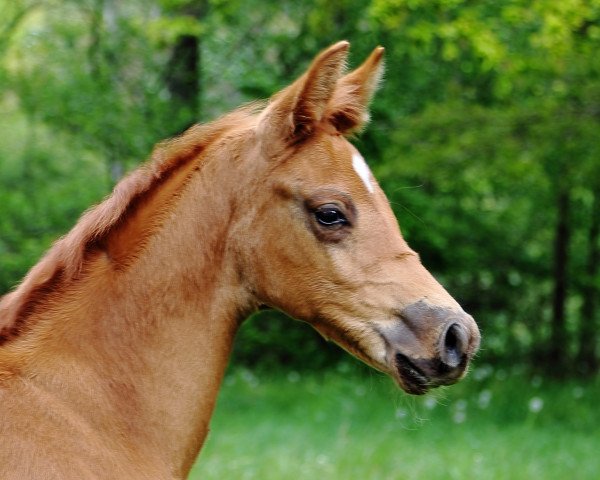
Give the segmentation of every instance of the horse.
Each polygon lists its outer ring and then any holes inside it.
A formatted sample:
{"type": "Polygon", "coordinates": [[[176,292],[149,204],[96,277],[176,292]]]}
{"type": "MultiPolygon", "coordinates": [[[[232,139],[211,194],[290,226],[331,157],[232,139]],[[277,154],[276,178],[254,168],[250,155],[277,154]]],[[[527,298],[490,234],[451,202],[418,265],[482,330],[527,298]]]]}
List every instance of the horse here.
{"type": "Polygon", "coordinates": [[[247,105],[205,125],[195,125],[176,138],[157,144],[148,162],[121,180],[106,199],[83,214],[72,230],[56,242],[16,288],[0,300],[0,477],[4,479],[185,479],[204,442],[235,334],[244,319],[260,308],[276,308],[313,326],[317,331],[369,365],[389,375],[408,394],[422,394],[436,386],[453,384],[464,376],[481,340],[476,323],[429,273],[403,238],[388,201],[359,151],[347,140],[367,125],[369,103],[382,77],[384,48],[378,46],[360,66],[349,73],[345,68],[349,43],[343,40],[322,51],[298,79],[263,103],[247,105]]]}

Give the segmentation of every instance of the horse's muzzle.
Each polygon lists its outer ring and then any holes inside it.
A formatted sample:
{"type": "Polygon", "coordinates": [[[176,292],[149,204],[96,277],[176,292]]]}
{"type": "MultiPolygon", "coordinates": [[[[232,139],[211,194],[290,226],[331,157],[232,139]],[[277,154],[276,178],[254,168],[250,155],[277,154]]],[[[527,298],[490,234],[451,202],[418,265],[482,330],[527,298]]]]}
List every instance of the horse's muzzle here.
{"type": "Polygon", "coordinates": [[[476,324],[472,317],[460,310],[432,306],[425,302],[420,301],[407,307],[398,315],[400,322],[384,333],[389,348],[388,361],[394,372],[398,382],[405,391],[412,394],[424,394],[431,388],[455,383],[465,375],[469,363],[479,347],[480,334],[476,324]]]}

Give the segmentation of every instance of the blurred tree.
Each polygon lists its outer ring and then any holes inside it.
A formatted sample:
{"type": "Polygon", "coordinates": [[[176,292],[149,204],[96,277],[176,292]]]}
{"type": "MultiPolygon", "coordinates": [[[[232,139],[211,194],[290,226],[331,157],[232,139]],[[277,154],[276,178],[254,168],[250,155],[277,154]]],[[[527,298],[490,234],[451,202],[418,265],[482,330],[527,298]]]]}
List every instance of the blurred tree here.
{"type": "MultiPolygon", "coordinates": [[[[461,205],[446,228],[439,229],[442,239],[423,232],[426,254],[435,269],[449,269],[440,259],[450,260],[466,247],[447,240],[455,236],[475,242],[485,242],[492,258],[486,259],[477,275],[478,263],[465,252],[461,261],[472,273],[453,277],[472,279],[465,285],[467,302],[484,315],[484,331],[493,332],[486,345],[498,345],[498,354],[516,353],[512,344],[518,337],[537,353],[533,358],[548,371],[559,374],[571,368],[575,350],[583,350],[583,336],[573,336],[578,313],[570,306],[581,295],[587,316],[579,321],[584,331],[597,329],[598,317],[589,298],[598,294],[596,283],[587,281],[592,290],[581,291],[581,282],[570,280],[574,266],[583,262],[581,252],[573,249],[571,241],[585,225],[578,224],[572,213],[574,190],[595,191],[590,179],[599,177],[596,135],[600,128],[598,110],[599,64],[592,52],[598,49],[600,38],[600,2],[498,2],[373,0],[370,15],[383,26],[391,43],[390,60],[407,65],[408,74],[390,88],[405,93],[400,103],[414,116],[396,128],[406,130],[393,138],[406,149],[387,148],[384,175],[407,174],[406,163],[415,165],[416,174],[407,185],[423,185],[423,189],[407,189],[392,196],[411,202],[422,194],[428,198],[408,207],[420,216],[422,208],[437,211],[436,228],[452,207],[443,209],[439,194],[448,194],[461,205]],[[482,188],[491,197],[487,204],[517,210],[510,223],[493,222],[488,229],[481,228],[481,220],[471,217],[470,209],[483,206],[475,201],[482,188]],[[506,166],[521,162],[523,155],[543,167],[521,171],[533,180],[514,179],[526,189],[515,197],[514,186],[500,185],[494,177],[507,175],[506,166]],[[510,250],[502,246],[514,244],[516,222],[523,214],[540,229],[531,236],[517,236],[521,243],[510,250]],[[502,278],[520,285],[524,278],[528,301],[508,302],[500,309],[502,299],[515,298],[516,292],[502,292],[502,278]],[[502,265],[514,267],[527,258],[527,252],[549,252],[523,268],[503,270],[502,265]],[[481,308],[481,289],[491,288],[494,308],[481,308]],[[406,162],[394,169],[392,161],[403,154],[406,162]],[[547,309],[550,290],[544,286],[552,279],[551,309],[547,309]],[[449,169],[454,159],[461,159],[459,171],[449,169]],[[415,152],[413,142],[428,144],[415,152]],[[489,146],[486,139],[487,130],[494,132],[489,146]],[[499,237],[501,241],[490,245],[490,235],[499,237]],[[470,218],[470,226],[461,226],[460,220],[470,218]],[[521,328],[523,322],[529,323],[529,335],[521,328]],[[496,202],[503,193],[511,194],[501,202],[496,202]],[[531,314],[536,310],[536,323],[532,323],[531,314]],[[504,165],[490,160],[499,157],[504,165]],[[484,108],[473,111],[473,104],[484,108]],[[509,148],[513,140],[518,149],[509,148]],[[527,203],[529,212],[520,209],[527,203]],[[473,141],[465,146],[465,137],[473,141]]],[[[585,343],[587,353],[597,350],[597,338],[585,343]]],[[[417,237],[424,225],[414,226],[417,237]]],[[[597,270],[587,267],[593,277],[597,270]]],[[[592,238],[590,252],[596,248],[592,238]]],[[[416,223],[409,218],[404,224],[416,223]]]]}
{"type": "Polygon", "coordinates": [[[33,0],[15,0],[11,2],[3,2],[0,6],[0,56],[4,53],[10,45],[16,32],[26,18],[35,8],[40,6],[40,2],[33,0]]]}
{"type": "Polygon", "coordinates": [[[188,28],[181,28],[178,32],[165,69],[165,82],[170,93],[170,97],[174,103],[173,108],[185,113],[181,125],[177,126],[175,132],[182,131],[199,120],[201,113],[200,105],[201,99],[201,31],[204,20],[208,13],[208,2],[204,0],[200,1],[177,2],[163,2],[167,15],[172,18],[169,14],[187,21],[181,22],[188,28]]]}
{"type": "Polygon", "coordinates": [[[581,289],[583,300],[581,311],[581,319],[579,329],[579,349],[577,359],[578,366],[585,374],[592,374],[597,370],[599,361],[596,353],[596,349],[599,342],[598,325],[598,302],[600,286],[599,264],[600,260],[600,184],[592,191],[592,205],[590,211],[586,263],[581,289]]]}

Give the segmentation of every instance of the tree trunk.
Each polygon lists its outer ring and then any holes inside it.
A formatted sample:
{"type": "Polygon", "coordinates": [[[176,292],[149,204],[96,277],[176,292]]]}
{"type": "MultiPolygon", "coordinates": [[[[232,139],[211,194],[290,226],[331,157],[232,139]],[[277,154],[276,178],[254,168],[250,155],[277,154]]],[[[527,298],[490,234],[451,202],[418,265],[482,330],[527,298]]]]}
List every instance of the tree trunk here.
{"type": "Polygon", "coordinates": [[[179,36],[173,49],[166,76],[166,83],[172,98],[178,103],[177,107],[186,109],[186,115],[180,120],[189,123],[195,121],[197,114],[197,103],[199,95],[199,73],[200,41],[198,36],[186,34],[179,36]]]}
{"type": "Polygon", "coordinates": [[[579,331],[579,347],[577,359],[577,365],[583,374],[587,374],[595,372],[598,365],[598,359],[596,355],[596,347],[598,339],[597,298],[600,293],[597,279],[599,271],[598,264],[600,260],[600,191],[595,191],[591,212],[590,226],[588,234],[588,247],[586,267],[582,289],[583,301],[581,312],[581,321],[579,331]]]}
{"type": "Polygon", "coordinates": [[[557,204],[557,219],[554,244],[554,287],[552,317],[548,364],[551,373],[559,376],[564,373],[567,364],[568,346],[566,327],[566,313],[565,309],[567,293],[568,277],[567,271],[568,261],[568,251],[570,239],[570,190],[564,183],[558,187],[557,204]]]}
{"type": "MultiPolygon", "coordinates": [[[[165,75],[165,82],[174,102],[174,114],[172,118],[176,119],[174,125],[176,131],[171,133],[180,133],[191,125],[199,121],[201,112],[200,103],[202,94],[201,89],[201,38],[195,34],[182,34],[177,39],[172,51],[165,75]]],[[[208,3],[203,0],[182,7],[175,13],[193,16],[199,21],[207,16],[208,3]]]]}

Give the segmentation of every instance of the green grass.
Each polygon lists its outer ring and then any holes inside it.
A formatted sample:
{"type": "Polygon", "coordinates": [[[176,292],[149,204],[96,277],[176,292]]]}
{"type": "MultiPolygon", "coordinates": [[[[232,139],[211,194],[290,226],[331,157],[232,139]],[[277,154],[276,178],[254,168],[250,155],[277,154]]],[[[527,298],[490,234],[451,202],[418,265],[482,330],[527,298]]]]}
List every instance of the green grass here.
{"type": "Polygon", "coordinates": [[[209,438],[191,475],[190,479],[256,479],[265,480],[334,479],[355,480],[380,479],[600,479],[600,410],[597,406],[600,390],[599,381],[586,384],[577,382],[549,383],[538,378],[528,379],[515,373],[494,372],[488,367],[481,368],[460,384],[417,399],[400,393],[388,379],[376,373],[367,374],[352,365],[337,371],[308,374],[259,375],[243,369],[231,372],[226,378],[212,423],[209,438]]]}

